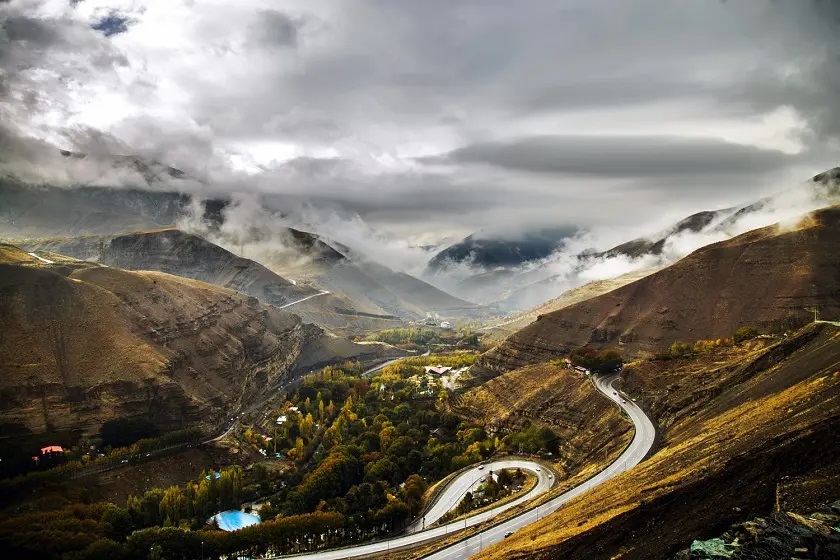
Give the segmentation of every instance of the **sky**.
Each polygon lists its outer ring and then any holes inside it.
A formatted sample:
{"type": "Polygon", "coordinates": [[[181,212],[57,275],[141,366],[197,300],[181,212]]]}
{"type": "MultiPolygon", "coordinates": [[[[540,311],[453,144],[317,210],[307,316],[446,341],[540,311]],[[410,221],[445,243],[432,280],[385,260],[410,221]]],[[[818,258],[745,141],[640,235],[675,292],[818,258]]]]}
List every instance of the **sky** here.
{"type": "Polygon", "coordinates": [[[795,184],[840,162],[840,3],[827,0],[689,0],[677,3],[646,0],[479,0],[340,0],[306,1],[236,0],[0,0],[0,172],[72,185],[80,181],[78,171],[58,169],[72,163],[56,156],[56,147],[90,154],[85,165],[109,154],[137,154],[186,171],[190,179],[175,186],[194,192],[268,194],[278,206],[365,224],[380,234],[419,244],[457,238],[477,230],[511,232],[543,226],[613,227],[639,234],[657,230],[690,213],[746,202],[795,184]]]}

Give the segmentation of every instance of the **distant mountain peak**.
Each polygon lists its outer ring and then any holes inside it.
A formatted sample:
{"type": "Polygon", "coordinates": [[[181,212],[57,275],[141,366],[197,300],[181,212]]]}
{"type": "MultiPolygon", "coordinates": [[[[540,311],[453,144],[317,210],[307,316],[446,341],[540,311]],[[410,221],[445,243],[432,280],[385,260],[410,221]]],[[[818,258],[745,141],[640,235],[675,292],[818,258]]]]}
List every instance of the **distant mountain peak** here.
{"type": "Polygon", "coordinates": [[[563,246],[564,240],[575,235],[578,231],[578,227],[570,226],[568,227],[547,228],[523,232],[516,235],[506,234],[495,234],[480,231],[467,236],[459,242],[451,245],[436,254],[427,264],[427,269],[431,272],[438,272],[454,265],[468,264],[477,268],[490,269],[501,267],[516,266],[542,259],[563,246]]]}

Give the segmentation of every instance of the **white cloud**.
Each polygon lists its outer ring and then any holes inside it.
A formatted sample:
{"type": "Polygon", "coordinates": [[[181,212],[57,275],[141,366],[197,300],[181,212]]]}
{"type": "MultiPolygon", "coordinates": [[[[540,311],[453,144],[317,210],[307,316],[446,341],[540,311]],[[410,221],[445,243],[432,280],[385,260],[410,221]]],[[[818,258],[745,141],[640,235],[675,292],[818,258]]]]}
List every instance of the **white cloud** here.
{"type": "Polygon", "coordinates": [[[306,200],[323,212],[340,209],[406,239],[455,237],[489,225],[514,228],[564,224],[632,228],[668,217],[749,200],[832,165],[834,154],[825,148],[840,129],[829,77],[834,50],[831,7],[807,2],[794,6],[775,2],[662,4],[645,0],[606,2],[528,0],[513,7],[507,2],[419,2],[264,0],[87,0],[73,4],[64,0],[15,0],[0,4],[1,15],[36,19],[56,40],[39,44],[0,40],[0,61],[12,101],[0,118],[26,132],[65,147],[89,148],[85,133],[94,128],[114,140],[110,143],[185,169],[204,180],[198,189],[271,193],[306,200]],[[706,139],[777,153],[784,161],[771,170],[737,169],[714,176],[714,160],[698,159],[710,172],[709,178],[677,171],[665,180],[656,177],[656,153],[645,160],[651,174],[536,175],[530,171],[465,164],[433,165],[421,159],[463,147],[545,135],[591,137],[605,144],[619,137],[706,139]],[[90,27],[110,15],[125,19],[127,31],[106,37],[90,27]]]}

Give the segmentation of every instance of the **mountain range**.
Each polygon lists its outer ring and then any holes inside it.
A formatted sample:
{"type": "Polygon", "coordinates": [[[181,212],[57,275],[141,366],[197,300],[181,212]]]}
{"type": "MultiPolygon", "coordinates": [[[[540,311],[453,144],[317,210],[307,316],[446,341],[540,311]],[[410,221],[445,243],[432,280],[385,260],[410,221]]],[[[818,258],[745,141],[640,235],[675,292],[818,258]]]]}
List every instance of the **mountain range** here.
{"type": "MultiPolygon", "coordinates": [[[[800,213],[840,202],[840,168],[834,168],[811,178],[800,185],[744,205],[695,213],[662,230],[645,237],[635,238],[603,251],[589,250],[569,255],[561,250],[541,260],[514,266],[494,267],[488,269],[476,268],[474,274],[462,279],[449,290],[456,295],[470,293],[475,301],[485,304],[493,304],[502,310],[519,312],[533,308],[561,295],[564,291],[584,284],[583,276],[590,270],[606,268],[620,271],[615,276],[626,273],[641,275],[652,272],[684,256],[692,250],[780,220],[792,219],[800,213]]],[[[598,279],[608,279],[603,273],[596,273],[598,279]]]]}
{"type": "Polygon", "coordinates": [[[165,431],[198,424],[211,428],[264,392],[322,365],[348,359],[373,359],[392,350],[381,346],[356,344],[330,334],[290,313],[261,303],[256,298],[229,289],[160,272],[128,271],[49,253],[29,253],[10,245],[0,245],[0,306],[5,326],[0,332],[0,390],[3,394],[0,415],[6,445],[16,439],[67,438],[96,434],[102,423],[115,418],[145,418],[165,431]]]}
{"type": "Polygon", "coordinates": [[[513,240],[483,232],[478,232],[470,235],[460,241],[441,250],[430,259],[427,265],[427,273],[436,273],[453,266],[466,265],[472,267],[490,269],[498,267],[516,266],[545,258],[555,251],[563,247],[565,240],[574,236],[579,230],[575,227],[560,227],[520,233],[513,240]]]}
{"type": "MultiPolygon", "coordinates": [[[[203,225],[201,235],[226,241],[218,232],[228,201],[220,199],[206,200],[174,192],[93,187],[61,188],[29,185],[10,179],[0,181],[0,238],[30,247],[54,250],[71,256],[129,268],[167,271],[246,291],[273,305],[283,305],[297,298],[323,291],[330,292],[296,306],[295,310],[307,319],[341,332],[356,333],[372,329],[398,326],[401,321],[424,319],[429,314],[453,317],[482,315],[487,312],[480,306],[450,295],[420,279],[350,254],[339,242],[329,242],[316,234],[288,227],[273,229],[278,241],[269,253],[259,255],[261,264],[239,257],[201,237],[184,231],[178,232],[174,226],[199,207],[203,225]]],[[[230,247],[243,248],[233,239],[230,247]]]]}
{"type": "Polygon", "coordinates": [[[701,248],[666,268],[609,292],[538,317],[536,321],[512,335],[483,358],[484,367],[491,371],[505,371],[558,356],[582,345],[619,346],[632,353],[661,351],[677,340],[688,342],[731,336],[738,328],[749,324],[761,329],[779,332],[813,318],[815,308],[828,317],[840,317],[840,264],[836,257],[836,247],[840,246],[840,209],[839,205],[811,212],[794,224],[778,224],[762,228],[701,248]]]}

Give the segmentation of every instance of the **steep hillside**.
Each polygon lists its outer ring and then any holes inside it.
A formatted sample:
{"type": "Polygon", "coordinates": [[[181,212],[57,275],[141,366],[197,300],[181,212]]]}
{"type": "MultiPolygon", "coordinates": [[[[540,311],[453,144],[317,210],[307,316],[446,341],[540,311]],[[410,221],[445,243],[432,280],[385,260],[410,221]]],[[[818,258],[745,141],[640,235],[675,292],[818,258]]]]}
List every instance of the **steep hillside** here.
{"type": "Polygon", "coordinates": [[[499,341],[534,322],[541,315],[563,309],[569,306],[604,294],[654,273],[657,269],[653,268],[632,272],[610,279],[592,281],[579,287],[568,290],[559,296],[535,308],[500,323],[486,328],[485,342],[492,341],[499,341]]]}
{"type": "Polygon", "coordinates": [[[520,559],[575,559],[610,558],[649,560],[670,558],[697,538],[710,538],[731,524],[771,513],[777,503],[779,486],[796,477],[819,477],[840,471],[840,432],[836,429],[840,416],[840,329],[826,324],[810,326],[765,348],[762,340],[738,349],[726,349],[665,365],[656,361],[636,364],[623,387],[651,410],[662,428],[662,445],[654,455],[630,471],[581,496],[547,518],[520,531],[484,552],[479,558],[520,559]]]}
{"type": "Polygon", "coordinates": [[[480,306],[455,297],[415,277],[394,271],[386,266],[366,261],[352,259],[343,255],[341,259],[321,260],[308,259],[306,254],[284,254],[266,255],[265,262],[268,267],[285,276],[295,278],[305,278],[331,292],[344,295],[368,313],[402,318],[406,320],[424,318],[429,313],[434,312],[449,317],[473,316],[486,311],[480,306]]]}
{"type": "Polygon", "coordinates": [[[459,397],[455,411],[484,425],[505,433],[522,428],[527,423],[548,426],[560,437],[560,453],[552,460],[560,472],[568,475],[586,467],[597,467],[600,462],[619,454],[633,435],[632,425],[620,412],[618,408],[602,397],[594,386],[585,376],[548,364],[538,364],[507,373],[469,390],[459,397]]]}
{"type": "Polygon", "coordinates": [[[45,255],[52,265],[9,246],[2,246],[0,266],[0,314],[5,319],[0,335],[0,420],[5,437],[27,438],[46,433],[54,434],[59,440],[96,432],[103,422],[116,417],[146,417],[164,430],[196,423],[212,426],[260,393],[316,366],[356,356],[373,358],[382,348],[356,345],[342,339],[326,335],[319,327],[305,324],[293,314],[259,304],[258,299],[219,287],[158,272],[131,272],[45,255]]]}
{"type": "Polygon", "coordinates": [[[429,311],[445,314],[460,315],[469,315],[473,313],[482,313],[480,306],[451,295],[413,276],[403,273],[394,271],[384,266],[373,263],[367,263],[364,268],[365,273],[378,282],[400,298],[416,308],[418,315],[424,315],[429,311]]]}
{"type": "Polygon", "coordinates": [[[840,262],[836,249],[840,244],[840,206],[817,211],[804,218],[792,229],[772,226],[747,233],[729,240],[704,247],[665,269],[608,293],[542,316],[539,320],[513,335],[483,358],[482,366],[492,372],[505,371],[551,358],[569,349],[588,343],[599,345],[622,345],[631,352],[665,349],[675,340],[691,341],[729,336],[742,325],[751,324],[761,329],[771,330],[806,321],[815,305],[826,318],[840,316],[840,262]]]}

